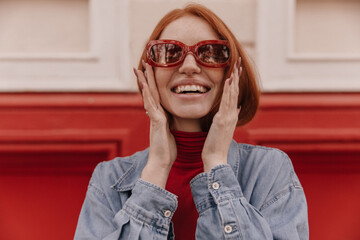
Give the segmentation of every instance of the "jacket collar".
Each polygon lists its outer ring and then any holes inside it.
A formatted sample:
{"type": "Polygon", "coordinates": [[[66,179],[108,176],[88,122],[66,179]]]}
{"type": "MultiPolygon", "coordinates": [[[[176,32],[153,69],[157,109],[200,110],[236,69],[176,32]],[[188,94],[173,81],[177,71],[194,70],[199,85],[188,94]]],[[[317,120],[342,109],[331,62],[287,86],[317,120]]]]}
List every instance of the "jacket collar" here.
{"type": "MultiPolygon", "coordinates": [[[[122,192],[132,190],[136,182],[140,177],[141,173],[147,162],[149,153],[149,148],[148,148],[143,151],[139,152],[138,152],[131,156],[129,160],[133,162],[130,167],[128,167],[118,180],[110,187],[116,191],[122,192]]],[[[121,161],[120,164],[121,166],[121,161]]]]}
{"type": "MultiPolygon", "coordinates": [[[[132,190],[136,182],[140,177],[141,173],[147,162],[148,157],[149,153],[149,147],[145,150],[137,153],[130,157],[133,163],[125,172],[116,182],[116,183],[111,186],[114,190],[121,192],[132,190]]],[[[238,145],[233,139],[229,147],[228,158],[228,163],[232,168],[236,176],[238,175],[240,161],[240,157],[238,145]]]]}

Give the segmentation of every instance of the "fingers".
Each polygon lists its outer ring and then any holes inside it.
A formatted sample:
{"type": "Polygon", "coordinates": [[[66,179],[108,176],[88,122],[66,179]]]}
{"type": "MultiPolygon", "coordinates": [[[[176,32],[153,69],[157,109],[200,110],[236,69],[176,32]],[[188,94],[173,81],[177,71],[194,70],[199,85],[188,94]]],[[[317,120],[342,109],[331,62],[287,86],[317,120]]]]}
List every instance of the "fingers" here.
{"type": "Polygon", "coordinates": [[[233,71],[232,72],[229,78],[225,80],[222,97],[219,109],[219,111],[228,111],[228,107],[230,109],[236,109],[238,108],[237,104],[238,100],[239,88],[239,81],[242,70],[241,63],[241,57],[239,57],[239,58],[234,65],[233,71]]]}
{"type": "Polygon", "coordinates": [[[240,77],[242,69],[241,64],[241,57],[239,57],[234,66],[233,71],[229,79],[230,79],[230,90],[228,94],[229,94],[229,105],[230,109],[237,109],[238,107],[238,101],[239,89],[239,85],[240,77]]]}
{"type": "Polygon", "coordinates": [[[141,71],[137,69],[133,68],[133,70],[139,84],[141,91],[143,91],[143,88],[144,84],[148,83],[147,82],[145,77],[142,71],[141,71]]]}
{"type": "Polygon", "coordinates": [[[160,99],[156,83],[153,70],[151,66],[148,64],[143,61],[145,60],[142,60],[143,68],[145,69],[144,73],[148,84],[149,86],[150,91],[155,101],[159,103],[160,101],[160,99]]]}
{"type": "Polygon", "coordinates": [[[141,90],[144,83],[147,83],[150,92],[156,103],[160,104],[160,99],[157,87],[153,70],[151,66],[142,60],[143,68],[145,69],[144,72],[141,71],[137,69],[133,68],[135,74],[139,83],[141,90]]]}
{"type": "Polygon", "coordinates": [[[144,107],[146,111],[148,116],[152,119],[156,112],[158,108],[157,105],[152,97],[151,93],[150,92],[149,86],[146,84],[144,84],[143,89],[143,95],[144,107]]]}
{"type": "Polygon", "coordinates": [[[140,87],[142,91],[142,95],[144,104],[144,107],[147,112],[149,116],[153,113],[154,109],[156,109],[156,103],[153,98],[151,93],[147,82],[145,76],[143,72],[134,68],[135,69],[133,69],[139,83],[140,87]]]}
{"type": "Polygon", "coordinates": [[[234,90],[237,90],[237,93],[239,89],[238,89],[240,78],[242,72],[241,61],[241,57],[238,57],[240,58],[236,61],[233,71],[233,73],[235,77],[234,79],[235,81],[233,86],[234,90]]]}
{"type": "Polygon", "coordinates": [[[232,96],[233,94],[232,102],[232,106],[237,105],[234,107],[238,108],[238,101],[239,89],[239,85],[240,77],[242,73],[241,58],[240,56],[239,59],[236,61],[233,72],[234,78],[234,83],[232,86],[232,96]]]}
{"type": "Polygon", "coordinates": [[[226,112],[230,106],[231,92],[231,87],[233,79],[233,73],[229,78],[225,80],[224,89],[223,87],[223,92],[219,108],[219,112],[226,112]]]}

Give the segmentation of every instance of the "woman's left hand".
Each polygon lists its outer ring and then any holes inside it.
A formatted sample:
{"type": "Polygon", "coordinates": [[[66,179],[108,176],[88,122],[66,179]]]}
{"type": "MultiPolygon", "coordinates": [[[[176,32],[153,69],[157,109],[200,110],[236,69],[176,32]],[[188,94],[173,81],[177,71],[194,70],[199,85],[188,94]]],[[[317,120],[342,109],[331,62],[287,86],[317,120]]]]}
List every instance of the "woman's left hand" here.
{"type": "Polygon", "coordinates": [[[241,58],[239,58],[235,64],[232,74],[225,82],[221,101],[218,112],[215,114],[202,151],[202,158],[204,166],[204,171],[207,172],[213,167],[220,164],[227,164],[227,155],[231,143],[238,119],[240,108],[238,108],[239,80],[242,71],[241,62],[241,58]]]}

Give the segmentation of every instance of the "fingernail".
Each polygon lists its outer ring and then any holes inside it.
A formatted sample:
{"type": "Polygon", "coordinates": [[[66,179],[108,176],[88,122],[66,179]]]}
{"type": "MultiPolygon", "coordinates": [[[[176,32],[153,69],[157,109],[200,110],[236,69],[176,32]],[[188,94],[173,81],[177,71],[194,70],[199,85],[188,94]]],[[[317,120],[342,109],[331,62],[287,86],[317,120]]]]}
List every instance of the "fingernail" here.
{"type": "Polygon", "coordinates": [[[138,76],[137,71],[134,67],[133,69],[134,73],[136,76],[137,78],[138,76]]]}

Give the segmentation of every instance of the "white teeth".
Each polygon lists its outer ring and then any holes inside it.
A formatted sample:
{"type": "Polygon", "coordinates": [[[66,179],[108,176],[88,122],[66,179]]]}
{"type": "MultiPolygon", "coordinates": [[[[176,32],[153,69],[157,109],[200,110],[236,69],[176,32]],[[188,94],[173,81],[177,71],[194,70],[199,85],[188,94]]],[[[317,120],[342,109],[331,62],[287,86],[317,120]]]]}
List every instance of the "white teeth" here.
{"type": "Polygon", "coordinates": [[[199,91],[197,92],[203,93],[207,92],[207,89],[205,87],[198,85],[180,85],[182,86],[178,86],[174,88],[174,92],[176,93],[180,93],[185,91],[194,92],[199,91]]]}

